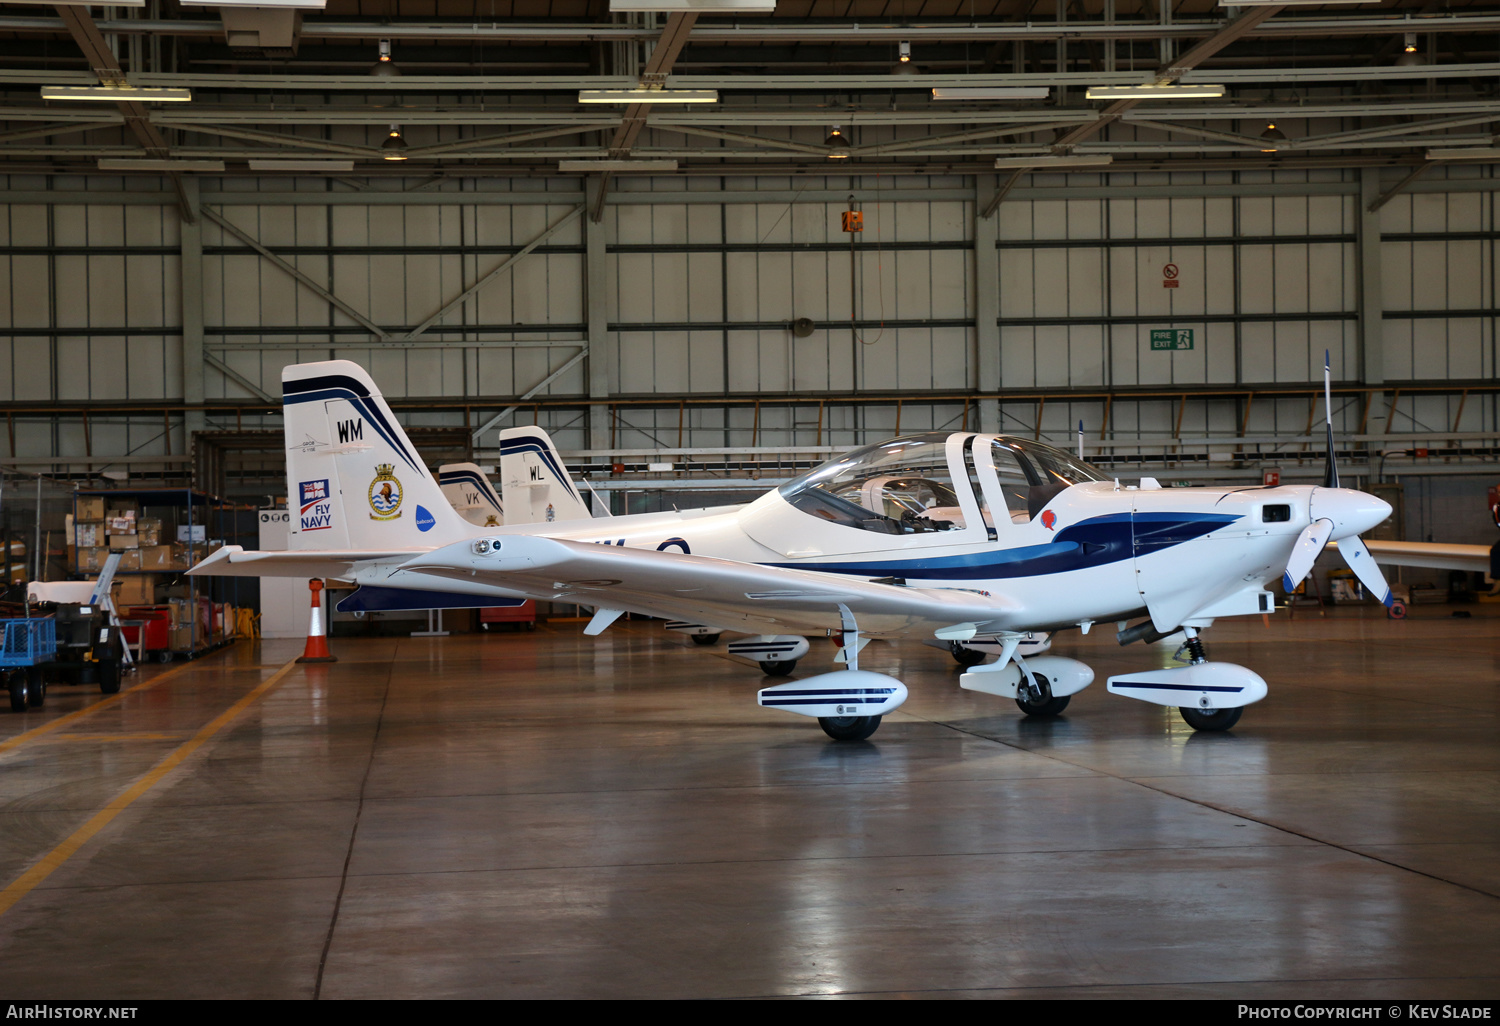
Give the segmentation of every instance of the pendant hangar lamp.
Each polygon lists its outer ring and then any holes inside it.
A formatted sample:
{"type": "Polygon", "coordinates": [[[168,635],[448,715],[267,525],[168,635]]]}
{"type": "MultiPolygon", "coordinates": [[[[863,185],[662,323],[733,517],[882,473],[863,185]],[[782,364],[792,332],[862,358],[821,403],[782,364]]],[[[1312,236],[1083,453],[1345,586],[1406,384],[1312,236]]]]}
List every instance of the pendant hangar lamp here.
{"type": "Polygon", "coordinates": [[[370,70],[370,75],[376,77],[397,77],[401,75],[401,71],[393,61],[391,39],[380,39],[379,44],[378,57],[377,61],[370,70]]]}
{"type": "Polygon", "coordinates": [[[842,133],[840,125],[833,125],[824,145],[829,146],[828,159],[833,160],[846,160],[852,155],[847,137],[842,133]]]}
{"type": "Polygon", "coordinates": [[[402,136],[399,126],[392,123],[387,137],[380,147],[384,159],[390,161],[400,161],[408,159],[405,151],[409,146],[402,136]]]}

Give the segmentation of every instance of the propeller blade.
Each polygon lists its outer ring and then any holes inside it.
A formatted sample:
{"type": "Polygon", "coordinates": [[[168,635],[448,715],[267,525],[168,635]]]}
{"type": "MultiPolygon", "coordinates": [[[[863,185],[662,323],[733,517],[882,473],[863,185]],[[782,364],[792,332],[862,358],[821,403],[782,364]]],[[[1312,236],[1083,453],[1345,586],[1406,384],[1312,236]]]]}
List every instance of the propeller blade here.
{"type": "Polygon", "coordinates": [[[1336,488],[1340,486],[1336,463],[1333,431],[1331,417],[1331,363],[1329,351],[1325,349],[1325,418],[1327,437],[1327,448],[1324,483],[1324,488],[1336,488]]]}
{"type": "Polygon", "coordinates": [[[1388,584],[1365,544],[1358,536],[1350,536],[1338,541],[1338,551],[1346,563],[1370,594],[1377,596],[1385,606],[1390,607],[1394,600],[1388,584]]]}
{"type": "Polygon", "coordinates": [[[1301,533],[1294,548],[1285,571],[1284,582],[1285,589],[1289,594],[1306,578],[1318,556],[1325,546],[1334,527],[1333,522],[1327,519],[1318,519],[1309,524],[1301,533]]]}

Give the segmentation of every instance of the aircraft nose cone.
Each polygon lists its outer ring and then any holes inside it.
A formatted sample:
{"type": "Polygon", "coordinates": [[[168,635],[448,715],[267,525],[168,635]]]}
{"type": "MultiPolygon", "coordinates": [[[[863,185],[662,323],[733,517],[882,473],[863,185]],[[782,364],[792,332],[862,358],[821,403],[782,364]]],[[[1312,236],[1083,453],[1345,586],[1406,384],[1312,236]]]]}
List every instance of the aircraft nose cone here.
{"type": "Polygon", "coordinates": [[[1334,525],[1330,537],[1335,540],[1365,533],[1383,522],[1391,515],[1392,509],[1391,505],[1378,497],[1351,489],[1327,489],[1319,488],[1313,493],[1310,512],[1313,519],[1328,518],[1334,525]]]}

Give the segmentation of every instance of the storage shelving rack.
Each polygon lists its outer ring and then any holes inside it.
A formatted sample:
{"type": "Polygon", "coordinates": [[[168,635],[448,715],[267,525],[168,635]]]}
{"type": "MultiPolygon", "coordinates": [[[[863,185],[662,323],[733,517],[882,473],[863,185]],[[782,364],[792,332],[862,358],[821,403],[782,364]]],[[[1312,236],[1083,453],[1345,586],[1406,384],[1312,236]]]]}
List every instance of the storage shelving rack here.
{"type": "MultiPolygon", "coordinates": [[[[120,500],[132,500],[142,515],[149,514],[162,520],[162,537],[175,540],[180,527],[187,527],[189,540],[184,563],[165,568],[120,569],[116,578],[151,574],[175,576],[188,590],[187,595],[192,615],[187,618],[188,644],[184,647],[173,644],[168,651],[173,655],[191,658],[227,644],[233,639],[232,630],[225,629],[219,638],[200,624],[199,599],[206,598],[211,602],[231,602],[238,605],[237,580],[232,578],[202,578],[187,576],[186,572],[199,562],[201,549],[195,549],[191,541],[195,527],[201,527],[204,540],[218,538],[230,543],[240,540],[234,507],[215,496],[187,488],[155,488],[149,489],[81,490],[74,493],[74,516],[75,532],[80,521],[78,503],[79,498],[102,498],[106,509],[120,508],[120,500]]],[[[70,571],[78,578],[93,572],[81,566],[76,548],[70,571]]]]}

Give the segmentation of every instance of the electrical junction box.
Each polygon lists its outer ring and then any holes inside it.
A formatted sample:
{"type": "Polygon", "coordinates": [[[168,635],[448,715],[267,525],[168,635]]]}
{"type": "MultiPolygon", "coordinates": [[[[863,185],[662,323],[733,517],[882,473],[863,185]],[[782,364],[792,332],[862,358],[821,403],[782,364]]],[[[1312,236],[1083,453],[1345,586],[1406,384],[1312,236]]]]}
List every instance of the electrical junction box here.
{"type": "Polygon", "coordinates": [[[863,215],[861,211],[849,210],[842,213],[842,229],[844,233],[859,232],[863,231],[863,215]]]}

